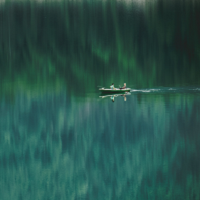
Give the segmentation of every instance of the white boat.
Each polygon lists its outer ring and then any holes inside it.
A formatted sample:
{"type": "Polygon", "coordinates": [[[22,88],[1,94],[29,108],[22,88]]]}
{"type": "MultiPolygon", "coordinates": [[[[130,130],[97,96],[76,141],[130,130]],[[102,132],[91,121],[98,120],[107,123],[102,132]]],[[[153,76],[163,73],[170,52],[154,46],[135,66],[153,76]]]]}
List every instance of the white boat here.
{"type": "Polygon", "coordinates": [[[103,92],[101,93],[112,94],[116,94],[121,93],[130,92],[131,89],[129,88],[121,89],[117,88],[113,89],[104,88],[100,88],[99,91],[103,92]]]}

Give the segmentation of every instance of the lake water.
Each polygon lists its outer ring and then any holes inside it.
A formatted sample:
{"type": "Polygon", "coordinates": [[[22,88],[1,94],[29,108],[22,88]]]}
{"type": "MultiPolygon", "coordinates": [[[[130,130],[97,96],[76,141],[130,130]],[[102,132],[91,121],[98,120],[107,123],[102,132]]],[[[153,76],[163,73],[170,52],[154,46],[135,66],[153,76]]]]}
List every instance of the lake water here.
{"type": "Polygon", "coordinates": [[[199,157],[200,145],[200,67],[200,3],[196,1],[171,1],[157,0],[147,1],[143,0],[123,1],[76,1],[4,1],[0,5],[0,122],[0,200],[14,199],[39,200],[61,199],[78,200],[131,200],[161,200],[200,200],[200,161],[199,157]],[[113,82],[117,88],[126,83],[131,89],[130,93],[121,95],[103,96],[98,89],[102,87],[109,87],[113,82]]]}

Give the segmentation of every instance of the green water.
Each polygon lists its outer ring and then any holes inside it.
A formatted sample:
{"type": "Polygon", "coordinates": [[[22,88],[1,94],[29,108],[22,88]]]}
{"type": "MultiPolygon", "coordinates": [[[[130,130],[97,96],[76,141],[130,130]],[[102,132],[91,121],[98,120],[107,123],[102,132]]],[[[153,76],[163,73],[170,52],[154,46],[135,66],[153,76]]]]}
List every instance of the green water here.
{"type": "Polygon", "coordinates": [[[174,200],[200,200],[200,163],[199,159],[200,101],[200,30],[199,26],[200,16],[200,3],[196,1],[166,1],[162,0],[152,1],[95,1],[6,1],[0,4],[0,166],[0,199],[5,200],[16,199],[47,200],[51,199],[88,200],[128,200],[133,199],[138,200],[174,200]],[[114,96],[104,96],[98,91],[99,87],[108,87],[114,82],[115,87],[122,86],[124,82],[132,89],[129,94],[114,96]]]}

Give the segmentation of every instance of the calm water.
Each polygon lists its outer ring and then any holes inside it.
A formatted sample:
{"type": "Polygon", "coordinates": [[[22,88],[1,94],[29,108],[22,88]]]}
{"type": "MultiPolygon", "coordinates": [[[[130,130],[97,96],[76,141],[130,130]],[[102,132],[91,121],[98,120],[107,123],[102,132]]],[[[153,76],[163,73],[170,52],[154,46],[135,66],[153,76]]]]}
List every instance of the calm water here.
{"type": "Polygon", "coordinates": [[[199,157],[200,145],[200,81],[199,77],[200,71],[200,4],[196,1],[180,1],[168,2],[163,0],[147,1],[92,1],[37,1],[1,2],[0,7],[0,149],[0,200],[16,199],[47,200],[53,199],[86,200],[139,200],[173,200],[200,200],[200,161],[199,157]],[[108,87],[114,82],[117,87],[125,82],[131,89],[130,94],[115,96],[102,96],[98,90],[101,86],[108,87]]]}

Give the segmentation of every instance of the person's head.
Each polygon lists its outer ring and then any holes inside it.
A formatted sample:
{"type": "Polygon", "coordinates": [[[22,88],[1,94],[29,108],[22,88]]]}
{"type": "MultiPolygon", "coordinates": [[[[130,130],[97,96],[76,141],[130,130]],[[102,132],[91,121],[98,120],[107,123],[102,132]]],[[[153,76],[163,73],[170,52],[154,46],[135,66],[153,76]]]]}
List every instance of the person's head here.
{"type": "Polygon", "coordinates": [[[114,85],[114,83],[111,84],[114,85]]]}
{"type": "Polygon", "coordinates": [[[126,83],[124,83],[124,86],[126,86],[126,83]]]}

